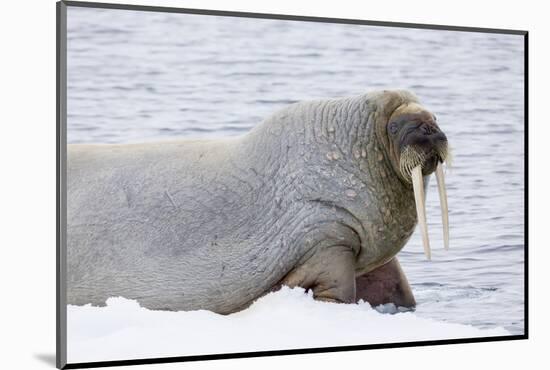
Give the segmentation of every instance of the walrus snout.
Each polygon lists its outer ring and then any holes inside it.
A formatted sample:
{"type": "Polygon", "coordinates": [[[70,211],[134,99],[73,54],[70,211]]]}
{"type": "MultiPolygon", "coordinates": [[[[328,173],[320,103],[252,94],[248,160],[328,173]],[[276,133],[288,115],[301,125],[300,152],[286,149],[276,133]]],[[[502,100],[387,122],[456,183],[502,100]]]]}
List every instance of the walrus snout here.
{"type": "Polygon", "coordinates": [[[418,122],[413,121],[407,123],[399,142],[400,154],[400,161],[403,166],[402,173],[405,178],[409,179],[413,168],[417,166],[421,167],[423,176],[426,176],[434,172],[438,164],[446,161],[448,144],[446,136],[433,121],[424,122],[423,120],[418,122]]]}
{"type": "Polygon", "coordinates": [[[447,140],[446,136],[434,122],[413,122],[415,121],[409,123],[407,128],[400,139],[399,145],[402,149],[409,145],[429,149],[436,147],[446,146],[447,140]]]}

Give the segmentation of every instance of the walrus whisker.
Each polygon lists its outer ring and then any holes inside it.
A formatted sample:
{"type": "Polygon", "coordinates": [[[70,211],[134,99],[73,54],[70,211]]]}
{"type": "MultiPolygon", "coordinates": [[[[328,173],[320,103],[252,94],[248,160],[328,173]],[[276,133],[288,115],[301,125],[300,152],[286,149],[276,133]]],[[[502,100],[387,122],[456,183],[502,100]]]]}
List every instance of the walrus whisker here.
{"type": "Polygon", "coordinates": [[[448,144],[445,144],[445,145],[441,147],[437,147],[436,149],[440,157],[442,162],[445,162],[447,168],[448,168],[452,167],[452,163],[453,159],[452,151],[448,144]]]}
{"type": "Polygon", "coordinates": [[[400,160],[399,165],[401,174],[406,181],[410,182],[411,174],[413,169],[417,166],[423,168],[423,164],[426,158],[426,154],[417,150],[411,146],[407,146],[402,152],[400,156],[400,160]]]}
{"type": "Polygon", "coordinates": [[[424,191],[422,171],[421,166],[416,166],[412,172],[412,178],[418,221],[421,231],[423,243],[424,251],[427,259],[431,261],[431,251],[429,241],[426,217],[425,204],[425,196],[424,191]]]}

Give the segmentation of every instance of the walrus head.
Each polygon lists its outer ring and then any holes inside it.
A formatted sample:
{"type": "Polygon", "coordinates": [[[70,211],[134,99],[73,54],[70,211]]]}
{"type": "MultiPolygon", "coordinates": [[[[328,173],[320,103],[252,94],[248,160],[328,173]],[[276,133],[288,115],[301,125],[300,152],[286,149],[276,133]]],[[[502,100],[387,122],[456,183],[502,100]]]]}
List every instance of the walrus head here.
{"type": "Polygon", "coordinates": [[[415,198],[418,220],[422,235],[424,248],[427,258],[431,259],[431,252],[429,243],[426,219],[423,177],[435,172],[438,185],[444,232],[444,247],[448,250],[449,240],[448,209],[444,175],[442,165],[449,157],[447,137],[441,130],[436,121],[436,117],[416,102],[407,102],[400,105],[390,116],[387,122],[386,129],[388,139],[390,146],[389,150],[392,166],[402,181],[412,185],[415,198]]]}

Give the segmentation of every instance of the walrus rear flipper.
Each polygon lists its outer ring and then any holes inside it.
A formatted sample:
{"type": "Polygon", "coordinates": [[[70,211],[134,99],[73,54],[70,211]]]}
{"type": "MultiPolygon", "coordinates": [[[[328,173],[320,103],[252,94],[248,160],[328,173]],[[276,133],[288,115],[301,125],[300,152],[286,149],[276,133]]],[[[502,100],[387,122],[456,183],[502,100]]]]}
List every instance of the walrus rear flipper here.
{"type": "Polygon", "coordinates": [[[373,306],[377,306],[381,304],[393,303],[397,306],[406,307],[410,308],[415,307],[416,303],[415,299],[407,279],[396,257],[394,257],[391,261],[380,267],[366,274],[360,276],[356,278],[356,300],[359,301],[361,299],[368,302],[373,306]]]}

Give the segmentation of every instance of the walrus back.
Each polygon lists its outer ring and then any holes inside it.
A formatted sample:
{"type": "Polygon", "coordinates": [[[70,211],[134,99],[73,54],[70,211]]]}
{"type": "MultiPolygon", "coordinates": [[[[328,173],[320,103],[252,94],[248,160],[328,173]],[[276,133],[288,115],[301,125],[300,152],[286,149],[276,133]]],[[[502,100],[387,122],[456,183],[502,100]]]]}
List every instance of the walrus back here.
{"type": "Polygon", "coordinates": [[[186,310],[207,309],[222,313],[231,312],[255,298],[272,283],[265,281],[266,287],[256,283],[247,284],[243,276],[251,259],[257,259],[257,263],[270,264],[256,256],[254,243],[249,231],[250,218],[259,218],[249,207],[254,204],[254,194],[245,185],[246,176],[235,173],[234,163],[241,160],[237,155],[239,144],[237,139],[221,140],[181,141],[133,145],[69,145],[67,167],[68,220],[67,251],[68,273],[68,303],[102,305],[110,296],[120,296],[138,300],[143,306],[154,309],[186,310]]]}

